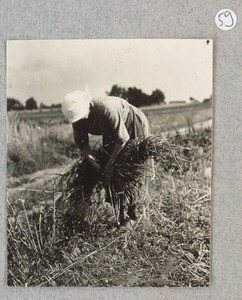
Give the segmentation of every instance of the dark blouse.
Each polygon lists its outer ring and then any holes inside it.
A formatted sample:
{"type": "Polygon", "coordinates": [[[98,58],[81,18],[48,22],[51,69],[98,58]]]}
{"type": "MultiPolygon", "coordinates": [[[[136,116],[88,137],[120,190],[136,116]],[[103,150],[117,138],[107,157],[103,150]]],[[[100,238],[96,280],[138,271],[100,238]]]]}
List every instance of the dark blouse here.
{"type": "MultiPolygon", "coordinates": [[[[109,96],[101,99],[97,98],[92,99],[90,106],[90,113],[86,119],[81,119],[76,122],[72,124],[74,133],[74,138],[75,142],[80,149],[83,149],[88,146],[89,143],[88,134],[97,135],[102,135],[104,142],[106,138],[106,140],[113,141],[117,143],[122,144],[126,142],[131,138],[136,137],[135,130],[137,126],[137,122],[141,124],[141,132],[146,130],[145,129],[148,125],[147,119],[141,111],[135,107],[131,105],[125,100],[121,98],[109,96]]],[[[143,136],[145,133],[143,132],[143,136]]]]}

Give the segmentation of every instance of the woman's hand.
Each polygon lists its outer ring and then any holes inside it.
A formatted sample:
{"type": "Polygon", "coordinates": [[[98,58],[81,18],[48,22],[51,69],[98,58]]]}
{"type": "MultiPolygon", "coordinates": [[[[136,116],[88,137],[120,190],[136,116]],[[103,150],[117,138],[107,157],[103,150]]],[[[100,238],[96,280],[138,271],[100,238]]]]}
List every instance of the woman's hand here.
{"type": "Polygon", "coordinates": [[[113,174],[114,164],[119,154],[124,147],[125,145],[125,143],[122,144],[116,143],[113,151],[110,157],[106,166],[105,167],[103,172],[105,177],[108,182],[110,181],[113,174]]]}
{"type": "Polygon", "coordinates": [[[96,160],[94,156],[90,155],[87,156],[87,157],[89,161],[95,169],[97,172],[101,172],[101,168],[99,164],[96,160]]]}
{"type": "Polygon", "coordinates": [[[85,147],[87,148],[81,149],[82,156],[83,155],[86,159],[90,160],[89,161],[95,169],[97,172],[101,172],[101,168],[94,155],[92,150],[91,150],[90,146],[85,147]]]}
{"type": "Polygon", "coordinates": [[[90,162],[93,166],[97,172],[101,172],[101,167],[95,160],[89,159],[90,162]]]}

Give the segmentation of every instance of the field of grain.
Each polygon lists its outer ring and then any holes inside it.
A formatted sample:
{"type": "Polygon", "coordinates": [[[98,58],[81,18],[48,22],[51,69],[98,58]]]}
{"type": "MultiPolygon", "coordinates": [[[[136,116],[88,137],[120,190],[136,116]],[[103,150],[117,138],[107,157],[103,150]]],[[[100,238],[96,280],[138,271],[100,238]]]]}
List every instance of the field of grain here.
{"type": "MultiPolygon", "coordinates": [[[[211,145],[212,134],[210,128],[193,129],[193,124],[211,117],[211,107],[201,107],[196,112],[161,115],[155,111],[147,113],[153,133],[165,132],[187,126],[187,134],[168,136],[169,142],[181,146],[192,149],[189,151],[179,150],[179,167],[171,161],[168,165],[156,164],[156,179],[143,189],[138,203],[139,218],[135,227],[116,228],[112,207],[101,197],[89,203],[78,220],[67,229],[61,222],[63,210],[59,199],[60,191],[58,180],[78,154],[73,143],[71,128],[69,124],[57,119],[53,124],[46,121],[41,123],[21,121],[9,122],[8,131],[8,284],[18,286],[208,286],[210,270],[210,233],[211,145]]],[[[91,144],[99,144],[99,140],[93,139],[91,144]]]]}

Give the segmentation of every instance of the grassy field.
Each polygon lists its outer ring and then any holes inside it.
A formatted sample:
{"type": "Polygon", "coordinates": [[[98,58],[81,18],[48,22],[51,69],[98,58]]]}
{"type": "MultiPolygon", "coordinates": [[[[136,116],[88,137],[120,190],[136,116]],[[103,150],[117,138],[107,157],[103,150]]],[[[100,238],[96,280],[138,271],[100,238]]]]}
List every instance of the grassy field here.
{"type": "MultiPolygon", "coordinates": [[[[39,170],[57,166],[64,165],[68,162],[68,158],[79,155],[74,144],[73,135],[71,125],[66,122],[63,118],[43,119],[30,119],[22,120],[15,118],[12,113],[8,123],[8,139],[7,143],[8,151],[7,161],[8,167],[8,177],[18,177],[25,174],[30,174],[39,170]]],[[[170,114],[161,114],[159,109],[144,111],[150,123],[152,134],[158,134],[178,129],[182,127],[192,127],[192,124],[212,118],[211,105],[197,105],[195,110],[183,110],[170,114]]],[[[90,137],[90,143],[92,147],[98,146],[101,142],[100,138],[94,137],[90,137]]]]}
{"type": "Polygon", "coordinates": [[[192,124],[195,120],[211,116],[211,109],[204,109],[189,117],[182,115],[170,116],[169,120],[174,119],[173,126],[167,129],[167,121],[155,114],[148,115],[154,132],[155,128],[164,131],[187,125],[191,126],[190,133],[168,138],[171,143],[190,148],[192,151],[179,151],[179,167],[171,161],[169,165],[156,164],[156,179],[143,189],[138,204],[139,215],[137,224],[133,227],[118,229],[114,226],[115,222],[112,207],[104,201],[103,196],[93,199],[85,209],[77,225],[67,230],[62,223],[63,206],[61,201],[57,200],[59,193],[58,178],[65,171],[70,160],[77,155],[72,141],[70,125],[62,123],[51,125],[22,123],[9,125],[8,152],[8,189],[8,284],[16,286],[178,286],[208,286],[210,270],[210,215],[211,129],[192,130],[192,124]],[[14,164],[11,155],[17,152],[22,154],[14,164]],[[29,160],[39,160],[28,168],[29,160]],[[184,124],[189,119],[188,123],[184,124]]]}

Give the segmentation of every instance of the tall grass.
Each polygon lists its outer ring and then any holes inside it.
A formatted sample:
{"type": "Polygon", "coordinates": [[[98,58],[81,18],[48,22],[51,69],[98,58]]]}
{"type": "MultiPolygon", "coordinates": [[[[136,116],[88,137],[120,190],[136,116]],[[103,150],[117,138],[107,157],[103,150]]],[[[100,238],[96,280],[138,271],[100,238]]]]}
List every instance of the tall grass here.
{"type": "Polygon", "coordinates": [[[35,171],[66,163],[69,149],[74,149],[74,144],[70,125],[61,123],[59,124],[47,124],[49,123],[40,124],[28,121],[28,122],[10,119],[7,125],[7,146],[8,154],[7,158],[8,170],[8,176],[18,176],[35,172],[35,171]]]}

